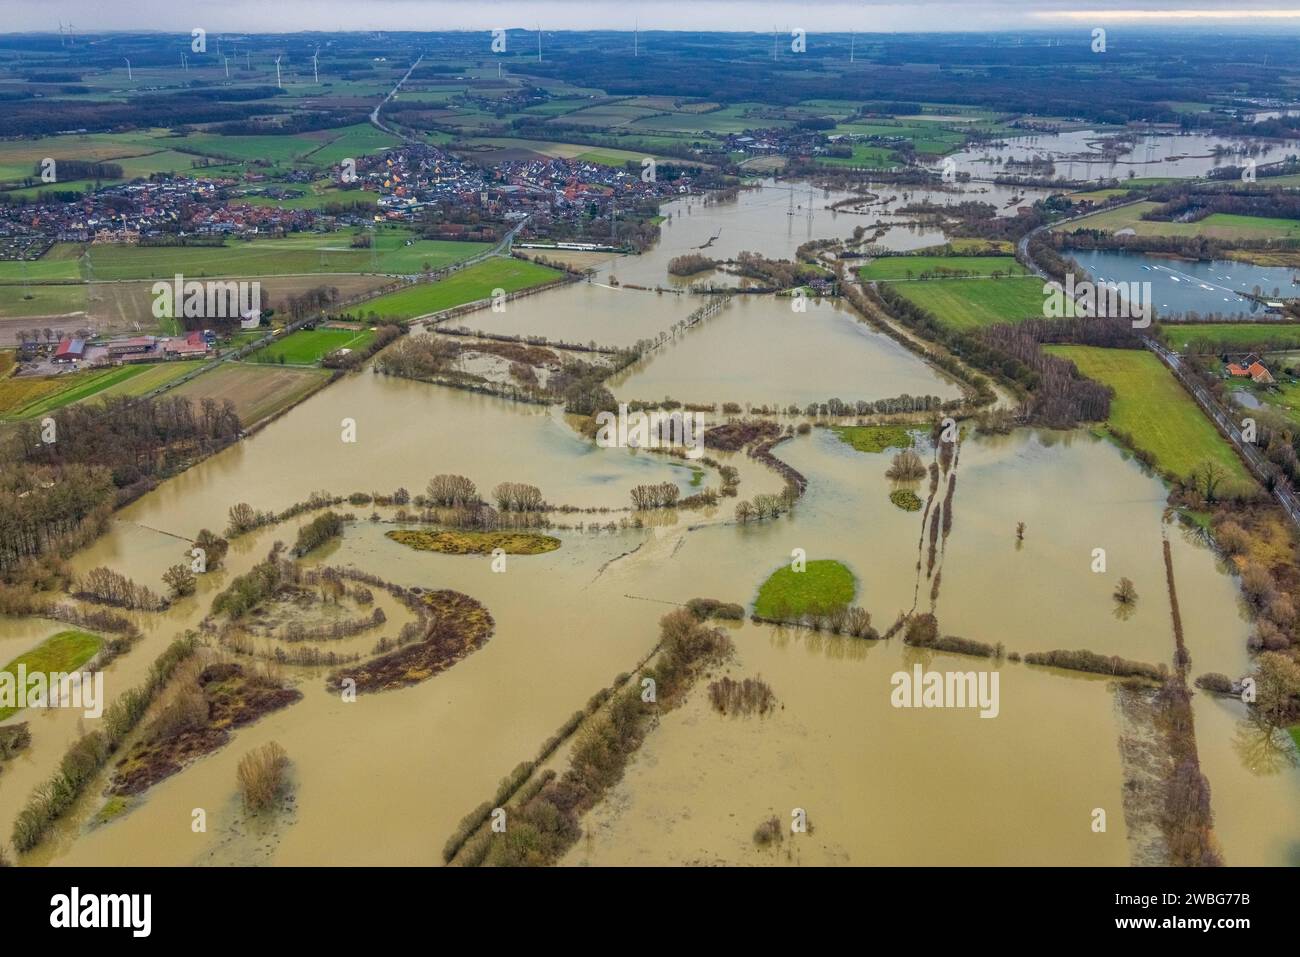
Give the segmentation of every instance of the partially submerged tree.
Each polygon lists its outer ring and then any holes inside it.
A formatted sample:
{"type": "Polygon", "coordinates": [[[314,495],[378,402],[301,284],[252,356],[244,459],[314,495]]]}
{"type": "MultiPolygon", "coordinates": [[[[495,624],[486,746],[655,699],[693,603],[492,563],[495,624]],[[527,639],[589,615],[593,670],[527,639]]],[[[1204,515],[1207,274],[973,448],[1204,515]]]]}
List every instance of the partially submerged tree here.
{"type": "Polygon", "coordinates": [[[163,581],[171,590],[174,597],[181,597],[190,595],[195,591],[197,579],[195,575],[188,564],[182,562],[171,566],[163,575],[163,581]]]}
{"type": "Polygon", "coordinates": [[[1193,469],[1190,476],[1192,484],[1203,496],[1207,502],[1212,503],[1217,501],[1217,492],[1228,477],[1228,472],[1222,465],[1212,460],[1204,460],[1193,469]]]}
{"type": "Polygon", "coordinates": [[[1135,603],[1138,597],[1136,589],[1132,581],[1126,577],[1121,577],[1117,586],[1113,594],[1114,599],[1122,605],[1131,605],[1135,603]]]}
{"type": "Polygon", "coordinates": [[[897,481],[916,480],[924,477],[926,473],[926,468],[921,457],[916,451],[908,449],[898,453],[894,456],[890,467],[886,472],[887,477],[897,481]]]}
{"type": "Polygon", "coordinates": [[[1266,652],[1259,655],[1254,675],[1255,687],[1255,706],[1259,714],[1276,726],[1288,724],[1300,713],[1300,665],[1288,656],[1274,652],[1266,652]]]}

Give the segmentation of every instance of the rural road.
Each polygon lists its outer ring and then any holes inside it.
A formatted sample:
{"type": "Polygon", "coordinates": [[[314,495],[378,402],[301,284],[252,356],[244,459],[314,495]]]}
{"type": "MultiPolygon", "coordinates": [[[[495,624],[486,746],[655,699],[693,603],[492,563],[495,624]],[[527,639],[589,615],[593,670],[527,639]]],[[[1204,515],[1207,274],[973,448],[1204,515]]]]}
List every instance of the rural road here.
{"type": "Polygon", "coordinates": [[[370,122],[377,128],[384,132],[409,142],[420,142],[416,139],[385,125],[380,119],[380,111],[398,92],[414,71],[419,65],[423,58],[422,53],[403,77],[399,80],[388,94],[374,109],[370,115],[370,122]]]}
{"type": "MultiPolygon", "coordinates": [[[[1052,277],[1037,265],[1029,255],[1028,246],[1032,238],[1039,233],[1089,216],[1099,211],[1093,210],[1039,226],[1025,234],[1017,243],[1016,252],[1016,258],[1024,265],[1045,281],[1052,281],[1052,277]]],[[[1105,212],[1134,205],[1144,200],[1140,199],[1106,207],[1105,212]]]]}

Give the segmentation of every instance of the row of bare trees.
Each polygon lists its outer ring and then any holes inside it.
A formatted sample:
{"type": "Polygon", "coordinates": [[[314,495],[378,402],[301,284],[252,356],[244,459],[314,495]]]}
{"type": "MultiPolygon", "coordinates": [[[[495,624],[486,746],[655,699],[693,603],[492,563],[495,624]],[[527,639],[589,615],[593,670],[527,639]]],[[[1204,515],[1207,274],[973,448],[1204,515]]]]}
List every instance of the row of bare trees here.
{"type": "Polygon", "coordinates": [[[492,494],[500,511],[507,512],[533,512],[545,510],[546,504],[539,488],[529,484],[513,482],[502,482],[495,487],[492,494]]]}
{"type": "Polygon", "coordinates": [[[679,495],[679,490],[675,484],[670,482],[655,484],[644,484],[635,486],[631,491],[632,507],[637,510],[668,507],[676,506],[679,495]]]}
{"type": "Polygon", "coordinates": [[[165,602],[154,592],[146,586],[140,585],[124,575],[106,567],[101,566],[92,569],[76,582],[73,593],[83,599],[113,606],[136,610],[155,611],[165,606],[165,602]]]}
{"type": "Polygon", "coordinates": [[[464,508],[479,504],[480,501],[475,483],[466,477],[454,474],[439,474],[429,480],[426,490],[426,497],[430,504],[456,508],[464,508]]]}
{"type": "Polygon", "coordinates": [[[786,485],[780,494],[772,494],[762,493],[754,496],[752,501],[743,500],[737,503],[734,512],[736,520],[743,524],[753,521],[774,518],[790,510],[798,497],[798,489],[792,485],[786,485]]]}

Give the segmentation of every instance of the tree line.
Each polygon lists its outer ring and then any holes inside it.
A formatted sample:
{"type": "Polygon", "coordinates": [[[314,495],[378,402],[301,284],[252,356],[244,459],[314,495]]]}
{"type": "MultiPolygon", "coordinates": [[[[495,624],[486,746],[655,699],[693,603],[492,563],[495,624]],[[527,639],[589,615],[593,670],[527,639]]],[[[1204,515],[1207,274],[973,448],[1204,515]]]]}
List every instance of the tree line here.
{"type": "Polygon", "coordinates": [[[21,461],[36,465],[61,466],[72,464],[103,466],[111,472],[113,484],[120,490],[131,490],[118,497],[120,501],[145,490],[143,486],[171,475],[239,438],[242,427],[233,402],[205,398],[196,405],[184,396],[166,396],[151,398],[107,397],[98,402],[70,405],[55,412],[45,420],[25,422],[19,425],[17,447],[21,461]]]}

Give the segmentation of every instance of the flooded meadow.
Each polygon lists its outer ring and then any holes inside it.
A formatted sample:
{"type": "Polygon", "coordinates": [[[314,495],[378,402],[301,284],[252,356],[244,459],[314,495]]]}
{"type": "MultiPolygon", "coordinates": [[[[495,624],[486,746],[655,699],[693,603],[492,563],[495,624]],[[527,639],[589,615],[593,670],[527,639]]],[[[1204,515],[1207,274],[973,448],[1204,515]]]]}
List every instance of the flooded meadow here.
{"type": "MultiPolygon", "coordinates": [[[[498,482],[532,483],[545,495],[559,547],[541,554],[448,554],[409,548],[386,535],[405,524],[390,505],[339,506],[355,514],[340,536],[300,563],[361,571],[404,589],[455,589],[483,603],[494,622],[488,642],[428,680],[347,701],[325,687],[326,668],[285,664],[281,670],[303,698],[234,732],[233,741],[107,812],[101,779],[21,864],[435,864],[459,822],[615,676],[635,672],[657,646],[662,614],[701,596],[752,607],[762,583],[797,554],[842,562],[854,576],[855,599],[883,634],[901,613],[932,612],[944,634],[1002,646],[1006,654],[1081,649],[1167,667],[1175,656],[1162,546],[1169,542],[1193,672],[1243,673],[1249,627],[1236,577],[1201,533],[1167,514],[1165,485],[1116,446],[1085,431],[961,435],[943,539],[925,561],[926,513],[903,510],[889,496],[902,487],[925,497],[925,480],[898,483],[885,475],[896,449],[859,452],[828,427],[800,431],[772,451],[808,481],[802,498],[780,517],[740,524],[731,497],[697,509],[630,510],[632,486],[672,482],[683,496],[718,483],[717,468],[693,469],[663,454],[595,446],[560,410],[375,374],[368,367],[325,388],[255,434],[171,479],[114,515],[107,533],[71,559],[77,573],[105,565],[155,589],[201,529],[223,530],[232,504],[279,512],[314,493],[421,491],[435,473],[464,474],[486,495],[498,482]],[[274,740],[290,755],[294,800],[270,821],[243,811],[235,782],[241,755],[274,740]],[[1121,575],[1135,583],[1138,600],[1121,615],[1111,595],[1121,575]],[[194,809],[206,810],[207,831],[190,828],[194,809]]],[[[904,645],[901,635],[875,640],[747,621],[722,623],[736,652],[707,677],[763,677],[776,696],[776,710],[761,716],[719,715],[701,682],[679,706],[660,714],[622,779],[588,815],[563,864],[1129,864],[1135,857],[1126,820],[1116,681],[1005,658],[983,660],[904,645]],[[997,671],[1001,706],[989,721],[972,710],[896,708],[891,701],[892,676],[914,668],[997,671]],[[753,842],[754,828],[773,815],[785,822],[800,808],[814,827],[764,849],[753,842]],[[1095,808],[1107,810],[1107,830],[1092,829],[1095,808]]],[[[829,299],[797,313],[779,296],[737,296],[728,307],[606,382],[618,399],[784,405],[911,395],[959,396],[951,380],[829,299]]],[[[877,219],[827,209],[839,196],[769,184],[726,203],[672,202],[660,244],[643,256],[609,258],[591,278],[464,319],[473,329],[622,346],[668,329],[696,306],[665,264],[691,249],[722,259],[748,249],[787,259],[809,238],[846,237],[877,219]]],[[[1198,744],[1213,793],[1217,832],[1228,864],[1297,864],[1300,774],[1291,749],[1251,728],[1241,703],[1195,694],[1198,744]]],[[[214,596],[314,518],[312,511],[235,537],[225,562],[162,612],[130,612],[143,637],[105,670],[110,698],[140,683],[166,645],[207,618],[214,596]]],[[[0,775],[0,834],[92,719],[55,709],[24,713],[34,740],[0,775]]],[[[782,475],[742,453],[708,452],[739,472],[739,499],[781,492],[782,475]]],[[[67,626],[43,619],[0,618],[0,650],[13,656],[67,626]]],[[[379,595],[385,625],[337,647],[362,652],[377,635],[394,636],[410,616],[398,601],[379,595]]],[[[896,224],[901,249],[943,241],[896,224]]],[[[1026,198],[1009,190],[976,196],[1011,211],[1026,198]]],[[[926,433],[908,436],[928,464],[936,455],[926,433]]]]}

